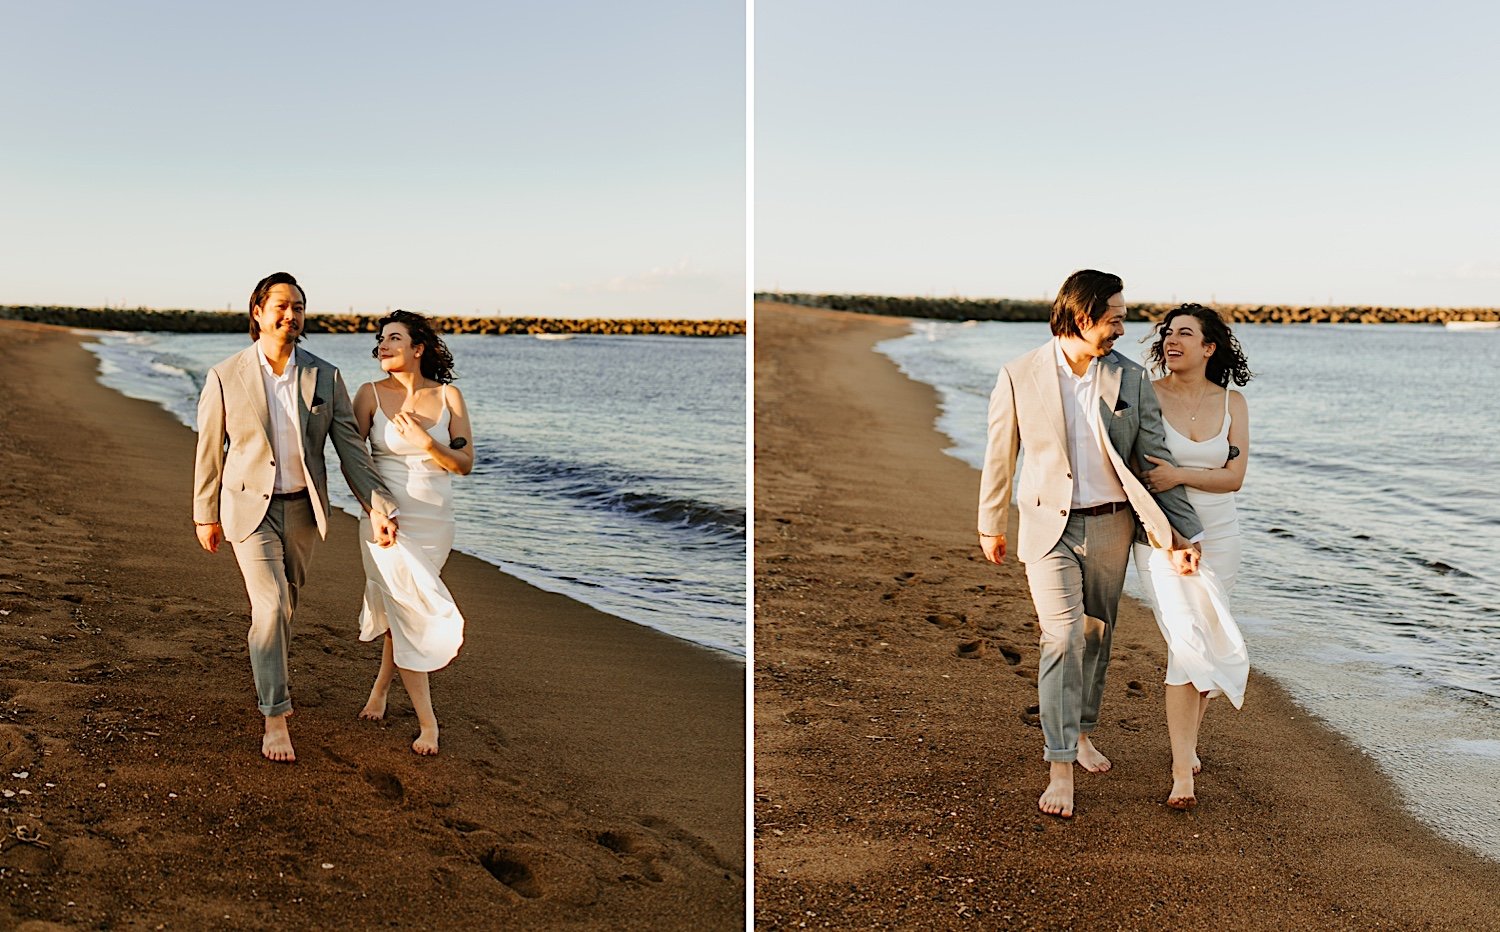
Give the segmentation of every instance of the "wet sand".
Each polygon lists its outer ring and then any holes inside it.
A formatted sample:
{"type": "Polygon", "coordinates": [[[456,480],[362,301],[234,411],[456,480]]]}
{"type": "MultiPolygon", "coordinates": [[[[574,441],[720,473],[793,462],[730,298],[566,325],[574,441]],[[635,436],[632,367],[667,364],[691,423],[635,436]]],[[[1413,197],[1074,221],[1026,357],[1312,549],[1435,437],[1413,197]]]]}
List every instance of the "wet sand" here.
{"type": "Polygon", "coordinates": [[[978,472],[941,452],[949,443],[934,427],[937,397],[871,348],[906,331],[906,321],[760,303],[755,317],[755,906],[759,928],[953,928],[1500,929],[1500,866],[1437,836],[1402,809],[1394,787],[1361,752],[1298,707],[1272,681],[1253,671],[1243,712],[1215,702],[1203,727],[1197,809],[1182,813],[1165,807],[1171,759],[1161,705],[1165,650],[1148,610],[1128,600],[1122,607],[1097,743],[1115,764],[1108,774],[1077,773],[1076,817],[1066,821],[1038,813],[1035,800],[1047,782],[1035,712],[1036,624],[1022,567],[985,564],[974,533],[978,472]]]}
{"type": "Polygon", "coordinates": [[[294,624],[291,654],[295,765],[264,762],[245,642],[249,607],[232,553],[202,553],[194,538],[189,511],[194,435],[155,405],[123,397],[95,382],[96,361],[67,330],[4,322],[8,384],[0,422],[0,789],[0,903],[0,928],[737,928],[744,919],[744,664],[532,587],[466,555],[454,554],[443,574],[467,619],[466,645],[455,663],[431,677],[442,733],[441,756],[420,759],[409,750],[417,723],[398,683],[384,723],[356,721],[379,663],[379,645],[357,642],[362,579],[354,519],[339,512],[315,556],[294,624]]]}

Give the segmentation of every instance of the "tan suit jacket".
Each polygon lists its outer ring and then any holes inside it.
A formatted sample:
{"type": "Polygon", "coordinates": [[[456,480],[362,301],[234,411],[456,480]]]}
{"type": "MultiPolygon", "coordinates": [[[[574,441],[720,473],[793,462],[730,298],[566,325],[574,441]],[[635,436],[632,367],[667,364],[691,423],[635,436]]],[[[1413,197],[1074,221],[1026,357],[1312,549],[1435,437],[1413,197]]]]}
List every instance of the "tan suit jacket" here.
{"type": "MultiPolygon", "coordinates": [[[[222,523],[227,540],[241,543],[257,529],[269,508],[276,475],[271,434],[270,412],[255,343],[213,367],[208,374],[199,401],[193,508],[195,523],[222,523]]],[[[320,536],[326,537],[329,510],[325,458],[326,440],[331,436],[348,486],[364,506],[388,516],[397,510],[396,502],[376,473],[367,448],[356,427],[350,400],[337,367],[298,347],[293,359],[298,369],[298,407],[305,470],[320,536]]]]}
{"type": "MultiPolygon", "coordinates": [[[[1006,534],[1017,452],[1024,451],[1015,497],[1019,507],[1019,534],[1015,552],[1022,563],[1040,559],[1054,547],[1064,532],[1070,511],[1073,484],[1060,383],[1052,341],[1004,365],[990,399],[988,441],[981,482],[977,529],[985,535],[1006,534]]],[[[1110,442],[1104,445],[1147,541],[1161,548],[1170,544],[1174,527],[1187,539],[1198,535],[1203,530],[1181,486],[1153,497],[1139,481],[1138,474],[1153,465],[1144,459],[1148,455],[1174,462],[1166,447],[1160,404],[1142,366],[1115,352],[1097,359],[1100,401],[1098,413],[1110,442]]]]}

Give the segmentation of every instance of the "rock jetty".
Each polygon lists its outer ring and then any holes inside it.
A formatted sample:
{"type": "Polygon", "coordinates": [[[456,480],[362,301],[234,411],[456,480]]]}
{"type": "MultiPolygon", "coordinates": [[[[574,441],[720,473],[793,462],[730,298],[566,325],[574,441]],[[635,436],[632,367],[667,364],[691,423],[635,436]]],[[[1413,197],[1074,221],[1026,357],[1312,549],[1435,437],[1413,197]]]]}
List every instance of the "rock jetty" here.
{"type": "MultiPolygon", "coordinates": [[[[519,317],[514,318],[449,316],[429,318],[441,334],[582,334],[714,337],[742,335],[747,331],[744,320],[638,319],[519,317]]],[[[52,306],[0,306],[0,318],[80,328],[127,331],[162,331],[192,333],[248,332],[248,315],[244,312],[218,312],[182,310],[87,308],[52,306]]],[[[381,315],[335,314],[308,313],[305,330],[310,333],[374,333],[381,315]]]]}
{"type": "MultiPolygon", "coordinates": [[[[868,295],[823,295],[792,293],[757,293],[756,299],[820,308],[880,315],[955,321],[1046,321],[1050,318],[1051,302],[1035,300],[1009,299],[904,297],[868,295]]],[[[1500,308],[1406,308],[1350,306],[1310,307],[1275,305],[1208,304],[1233,323],[1283,323],[1288,324],[1363,323],[1443,324],[1449,321],[1500,321],[1500,308]]],[[[1129,320],[1159,320],[1176,305],[1129,303],[1129,320]]]]}

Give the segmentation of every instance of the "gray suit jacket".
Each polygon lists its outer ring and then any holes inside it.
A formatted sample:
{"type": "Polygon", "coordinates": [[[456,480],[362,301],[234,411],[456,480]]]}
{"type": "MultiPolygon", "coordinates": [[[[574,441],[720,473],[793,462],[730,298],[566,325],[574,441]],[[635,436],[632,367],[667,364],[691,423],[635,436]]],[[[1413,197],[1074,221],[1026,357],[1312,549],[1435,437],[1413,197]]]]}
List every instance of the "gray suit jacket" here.
{"type": "MultiPolygon", "coordinates": [[[[1016,495],[1019,508],[1019,538],[1015,552],[1022,563],[1036,560],[1048,553],[1061,537],[1070,511],[1073,482],[1053,341],[1004,365],[990,399],[988,441],[981,481],[978,523],[980,533],[995,535],[1006,533],[1017,451],[1025,450],[1016,495]]],[[[1099,360],[1100,415],[1111,443],[1104,445],[1147,541],[1160,548],[1170,545],[1173,527],[1189,539],[1203,530],[1182,486],[1154,496],[1141,485],[1137,474],[1151,467],[1146,454],[1174,462],[1166,447],[1160,404],[1142,366],[1115,352],[1099,360]]]]}
{"type": "MultiPolygon", "coordinates": [[[[208,372],[199,402],[193,509],[195,523],[222,523],[227,540],[240,543],[252,534],[266,515],[274,489],[275,473],[269,407],[255,343],[221,362],[208,372]]],[[[326,536],[328,508],[325,445],[330,434],[348,485],[365,507],[389,516],[398,505],[375,471],[367,446],[358,433],[347,391],[337,367],[298,347],[293,354],[298,370],[299,415],[305,468],[320,536],[326,536]]]]}

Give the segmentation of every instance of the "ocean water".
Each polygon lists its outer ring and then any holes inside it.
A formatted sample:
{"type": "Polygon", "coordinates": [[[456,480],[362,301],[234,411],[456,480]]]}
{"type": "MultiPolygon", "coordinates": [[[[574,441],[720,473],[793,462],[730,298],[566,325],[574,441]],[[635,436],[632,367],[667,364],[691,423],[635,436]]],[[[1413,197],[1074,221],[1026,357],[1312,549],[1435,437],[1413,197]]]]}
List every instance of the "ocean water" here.
{"type": "MultiPolygon", "coordinates": [[[[745,339],[642,336],[581,336],[565,341],[545,341],[526,336],[456,335],[447,339],[474,426],[477,461],[471,476],[455,478],[456,548],[546,590],[557,592],[629,620],[741,658],[746,652],[745,339]]],[[[99,357],[101,382],[127,395],[157,402],[192,428],[204,375],[212,365],[248,345],[246,336],[217,334],[109,333],[87,347],[99,357]]],[[[383,376],[369,353],[375,338],[369,334],[312,334],[301,345],[339,367],[352,395],[360,384],[383,376]]],[[[346,512],[360,513],[330,453],[330,495],[346,512]]]]}
{"type": "MultiPolygon", "coordinates": [[[[1257,377],[1244,389],[1251,421],[1250,466],[1238,499],[1245,557],[1233,601],[1255,667],[1271,675],[1309,709],[1367,753],[1398,784],[1411,810],[1443,833],[1492,858],[1500,859],[1500,808],[1493,793],[1500,784],[1500,417],[1500,332],[1455,332],[1434,325],[1239,326],[1234,330],[1257,377]]],[[[953,442],[950,453],[978,468],[983,460],[988,397],[1001,364],[1049,340],[1046,324],[917,322],[911,334],[879,346],[908,376],[936,387],[942,400],[938,426],[953,442]]],[[[1115,349],[1141,362],[1148,324],[1132,323],[1115,349]]],[[[1132,569],[1126,589],[1140,595],[1132,569]]]]}

